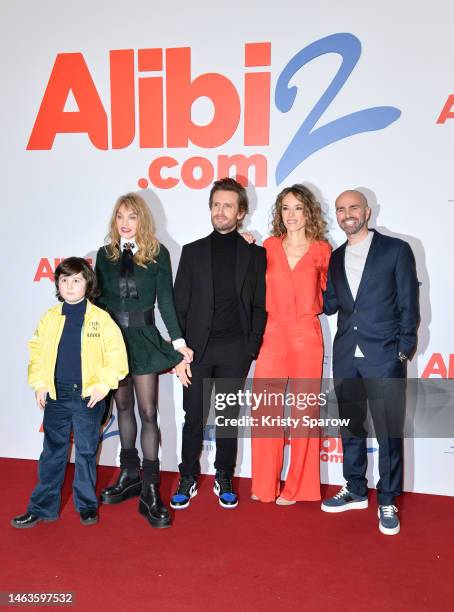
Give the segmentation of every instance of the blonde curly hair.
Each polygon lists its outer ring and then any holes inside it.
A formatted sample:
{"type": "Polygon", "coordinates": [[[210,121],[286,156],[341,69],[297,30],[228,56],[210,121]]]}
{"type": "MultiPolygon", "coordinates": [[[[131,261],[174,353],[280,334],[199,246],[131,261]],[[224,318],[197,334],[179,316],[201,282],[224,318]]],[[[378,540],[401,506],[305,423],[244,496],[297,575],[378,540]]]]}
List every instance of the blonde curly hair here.
{"type": "Polygon", "coordinates": [[[314,194],[308,188],[301,184],[295,184],[290,187],[284,188],[278,195],[272,210],[272,219],[271,223],[272,227],[271,234],[276,237],[286,235],[287,231],[282,219],[282,203],[285,196],[292,193],[304,206],[304,215],[306,219],[305,232],[308,239],[313,241],[326,240],[326,235],[327,224],[323,217],[323,213],[320,204],[316,199],[314,194]]]}
{"type": "Polygon", "coordinates": [[[123,205],[128,210],[132,210],[138,217],[137,233],[135,239],[138,249],[134,256],[134,261],[140,266],[145,267],[151,262],[155,263],[158,254],[160,249],[160,244],[155,235],[155,226],[153,218],[147,204],[141,196],[135,193],[129,193],[119,197],[114,207],[110,221],[109,228],[109,232],[105,239],[108,256],[111,261],[118,261],[120,254],[120,235],[118,231],[116,219],[119,210],[123,205]]]}

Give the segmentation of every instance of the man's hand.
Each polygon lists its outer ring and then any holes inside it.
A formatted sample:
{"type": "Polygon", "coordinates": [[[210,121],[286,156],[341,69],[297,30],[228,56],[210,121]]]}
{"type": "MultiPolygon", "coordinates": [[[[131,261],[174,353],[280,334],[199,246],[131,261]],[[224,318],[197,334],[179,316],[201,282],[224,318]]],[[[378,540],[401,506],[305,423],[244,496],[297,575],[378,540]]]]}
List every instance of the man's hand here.
{"type": "Polygon", "coordinates": [[[41,390],[35,392],[35,397],[37,404],[39,408],[44,409],[46,404],[46,397],[48,393],[48,389],[39,389],[41,390]]]}
{"type": "Polygon", "coordinates": [[[184,357],[184,362],[188,364],[192,362],[193,360],[194,351],[190,348],[188,346],[184,346],[178,349],[177,349],[184,357]]]}
{"type": "Polygon", "coordinates": [[[187,388],[191,383],[190,379],[192,375],[191,369],[189,364],[185,363],[185,359],[175,366],[176,375],[179,379],[183,386],[187,388]]]}
{"type": "Polygon", "coordinates": [[[98,389],[95,387],[92,392],[90,398],[89,402],[87,403],[87,407],[89,408],[93,408],[98,402],[102,400],[106,397],[107,393],[98,389]]]}

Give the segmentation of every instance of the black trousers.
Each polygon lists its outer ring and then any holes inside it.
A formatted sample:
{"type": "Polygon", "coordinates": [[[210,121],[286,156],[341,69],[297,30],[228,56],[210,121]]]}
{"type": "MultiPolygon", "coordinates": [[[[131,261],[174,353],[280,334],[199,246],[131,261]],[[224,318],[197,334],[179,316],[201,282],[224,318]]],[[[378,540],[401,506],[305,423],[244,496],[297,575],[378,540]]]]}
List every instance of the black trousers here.
{"type": "MultiPolygon", "coordinates": [[[[182,437],[182,461],[178,467],[182,476],[197,476],[200,472],[200,455],[203,443],[203,431],[208,417],[211,398],[214,383],[215,393],[236,393],[242,389],[252,360],[245,338],[240,338],[228,344],[221,345],[209,342],[201,360],[191,365],[192,374],[191,385],[183,390],[183,407],[185,414],[185,419],[182,437]]],[[[237,451],[237,435],[236,428],[220,432],[216,429],[216,449],[215,468],[232,476],[235,468],[237,451]]],[[[233,418],[238,414],[239,406],[228,406],[228,416],[233,418]]]]}
{"type": "Polygon", "coordinates": [[[358,495],[367,496],[367,435],[372,433],[367,426],[368,415],[367,408],[368,404],[379,449],[378,465],[380,478],[377,484],[377,496],[379,505],[389,505],[394,503],[394,498],[401,493],[403,477],[403,428],[405,417],[405,385],[406,367],[397,357],[381,365],[369,365],[366,358],[354,358],[351,364],[334,364],[334,383],[339,406],[339,417],[351,419],[349,426],[341,428],[343,451],[343,474],[346,481],[348,490],[358,495]]]}

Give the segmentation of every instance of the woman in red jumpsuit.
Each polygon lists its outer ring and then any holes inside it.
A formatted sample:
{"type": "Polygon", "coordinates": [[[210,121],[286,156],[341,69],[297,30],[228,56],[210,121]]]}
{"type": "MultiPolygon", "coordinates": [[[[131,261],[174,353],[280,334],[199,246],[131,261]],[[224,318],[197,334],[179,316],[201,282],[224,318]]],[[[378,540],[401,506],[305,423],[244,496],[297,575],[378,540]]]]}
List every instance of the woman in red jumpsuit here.
{"type": "MultiPolygon", "coordinates": [[[[304,186],[297,184],[283,190],[278,196],[273,210],[272,235],[264,243],[267,255],[266,294],[267,324],[254,375],[254,391],[284,392],[290,381],[288,390],[295,395],[302,391],[319,393],[323,361],[323,341],[318,315],[323,311],[322,292],[325,288],[331,248],[325,237],[326,226],[320,205],[311,191],[304,186]]],[[[270,428],[265,425],[254,429],[252,440],[252,499],[286,505],[305,500],[312,501],[320,499],[319,438],[295,429],[290,441],[290,465],[284,487],[280,491],[280,476],[283,462],[284,432],[282,427],[270,428]]],[[[283,404],[276,408],[261,406],[253,416],[282,414],[283,404]]],[[[318,409],[292,409],[292,417],[315,413],[318,409]]]]}

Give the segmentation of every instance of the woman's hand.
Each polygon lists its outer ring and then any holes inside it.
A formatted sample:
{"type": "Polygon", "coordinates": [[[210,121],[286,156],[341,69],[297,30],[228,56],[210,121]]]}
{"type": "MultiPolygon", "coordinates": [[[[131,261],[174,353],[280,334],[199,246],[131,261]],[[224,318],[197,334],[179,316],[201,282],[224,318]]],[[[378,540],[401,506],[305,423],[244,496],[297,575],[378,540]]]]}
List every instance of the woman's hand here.
{"type": "Polygon", "coordinates": [[[93,408],[97,403],[105,398],[107,394],[107,392],[102,391],[99,389],[95,387],[92,392],[90,398],[89,402],[87,403],[87,407],[89,408],[93,408]]]}
{"type": "Polygon", "coordinates": [[[192,373],[189,364],[183,359],[180,363],[175,366],[175,372],[177,377],[183,385],[184,387],[188,387],[191,383],[190,378],[192,377],[192,373]]]}
{"type": "Polygon", "coordinates": [[[256,240],[252,233],[250,232],[242,232],[244,233],[240,233],[240,235],[248,244],[252,244],[256,242],[256,240]]]}
{"type": "Polygon", "coordinates": [[[190,348],[188,346],[184,346],[177,349],[184,357],[184,362],[188,364],[192,362],[193,360],[194,351],[190,348]]]}
{"type": "Polygon", "coordinates": [[[37,404],[39,408],[44,409],[46,404],[46,398],[48,393],[48,389],[39,389],[41,390],[35,392],[35,397],[37,404]]]}

